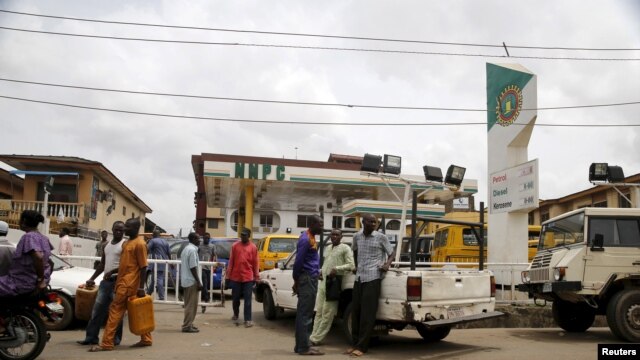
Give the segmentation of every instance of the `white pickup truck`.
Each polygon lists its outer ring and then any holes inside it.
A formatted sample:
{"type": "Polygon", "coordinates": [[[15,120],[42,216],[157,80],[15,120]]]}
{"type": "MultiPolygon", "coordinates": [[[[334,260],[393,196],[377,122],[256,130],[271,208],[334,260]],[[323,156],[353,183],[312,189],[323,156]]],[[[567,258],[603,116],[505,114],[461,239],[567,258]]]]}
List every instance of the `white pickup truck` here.
{"type": "MultiPolygon", "coordinates": [[[[377,317],[376,333],[386,334],[391,330],[402,330],[411,324],[426,341],[438,341],[446,337],[454,324],[502,316],[502,313],[495,311],[495,284],[493,274],[487,270],[481,271],[469,269],[423,268],[414,270],[392,267],[386,275],[381,284],[381,292],[377,317]]],[[[265,317],[270,320],[275,319],[278,312],[296,309],[297,297],[292,295],[292,269],[296,254],[295,251],[285,260],[278,263],[278,267],[260,273],[261,279],[255,289],[255,299],[262,303],[265,317]]],[[[337,317],[342,319],[342,328],[346,339],[351,340],[351,297],[355,275],[343,276],[342,292],[337,317]]],[[[349,243],[345,236],[342,243],[349,243]]]]}

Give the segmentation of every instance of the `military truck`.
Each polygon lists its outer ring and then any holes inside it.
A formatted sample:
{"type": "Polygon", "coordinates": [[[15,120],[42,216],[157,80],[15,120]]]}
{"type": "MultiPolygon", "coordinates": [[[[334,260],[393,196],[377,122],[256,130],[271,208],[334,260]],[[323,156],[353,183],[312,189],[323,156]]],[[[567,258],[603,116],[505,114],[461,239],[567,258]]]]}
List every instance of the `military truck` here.
{"type": "Polygon", "coordinates": [[[594,321],[596,315],[605,315],[609,327],[614,335],[623,340],[631,342],[640,342],[640,208],[581,208],[553,218],[543,223],[537,253],[528,269],[522,272],[522,283],[518,289],[529,293],[539,305],[544,303],[538,300],[552,301],[552,314],[557,325],[568,332],[583,332],[590,328],[594,321]]]}

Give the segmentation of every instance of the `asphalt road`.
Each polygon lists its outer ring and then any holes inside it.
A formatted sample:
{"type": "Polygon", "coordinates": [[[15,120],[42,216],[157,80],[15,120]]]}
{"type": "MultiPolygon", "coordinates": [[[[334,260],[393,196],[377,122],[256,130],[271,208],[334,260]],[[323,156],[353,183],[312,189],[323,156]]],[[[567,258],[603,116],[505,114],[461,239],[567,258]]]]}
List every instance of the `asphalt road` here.
{"type": "MultiPolygon", "coordinates": [[[[261,304],[253,302],[253,315],[256,325],[252,328],[237,327],[230,319],[232,314],[230,300],[224,308],[209,308],[205,314],[198,313],[195,324],[201,329],[200,333],[191,334],[179,332],[184,310],[178,305],[156,305],[155,317],[156,329],[153,333],[154,343],[150,348],[129,348],[139,338],[126,331],[122,345],[110,352],[91,353],[87,352],[88,347],[76,344],[76,340],[84,339],[83,328],[52,333],[51,339],[39,359],[46,360],[66,359],[223,359],[227,360],[290,359],[300,358],[293,353],[295,313],[285,313],[274,321],[268,321],[263,318],[261,304]]],[[[582,334],[570,334],[556,328],[534,329],[495,329],[468,329],[452,330],[448,337],[437,343],[424,343],[415,330],[397,331],[388,336],[381,337],[364,357],[372,359],[471,359],[475,360],[524,359],[578,359],[582,360],[597,359],[597,343],[620,343],[606,328],[594,328],[582,334]]],[[[321,349],[327,353],[321,359],[347,359],[342,353],[347,347],[338,327],[334,326],[321,349]]]]}

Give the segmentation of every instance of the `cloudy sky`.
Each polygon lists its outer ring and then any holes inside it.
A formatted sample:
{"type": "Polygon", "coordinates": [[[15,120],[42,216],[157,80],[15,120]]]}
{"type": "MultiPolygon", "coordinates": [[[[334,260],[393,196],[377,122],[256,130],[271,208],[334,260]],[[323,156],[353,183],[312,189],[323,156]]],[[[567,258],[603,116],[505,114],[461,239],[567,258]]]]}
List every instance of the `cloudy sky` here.
{"type": "MultiPolygon", "coordinates": [[[[588,51],[509,48],[510,56],[629,59],[633,61],[506,58],[504,48],[276,35],[87,22],[0,12],[0,26],[14,29],[127,38],[200,42],[190,43],[138,41],[67,36],[0,29],[0,78],[4,79],[99,88],[218,97],[362,105],[486,109],[486,62],[520,63],[538,76],[538,107],[549,107],[640,102],[640,51],[588,51]],[[390,50],[399,52],[352,51],[298,48],[309,47],[390,50]],[[216,45],[211,43],[282,45],[286,47],[216,45]],[[436,55],[431,53],[494,55],[499,57],[436,55]]],[[[195,183],[190,161],[192,154],[215,153],[293,158],[326,161],[330,153],[361,155],[366,152],[402,155],[404,174],[420,174],[424,164],[446,167],[452,163],[468,167],[466,177],[478,179],[480,190],[476,201],[487,201],[487,138],[485,125],[399,126],[286,125],[228,122],[127,114],[66,107],[0,98],[1,136],[0,153],[77,156],[103,163],[153,209],[150,218],[171,232],[189,228],[194,217],[193,195],[195,183]]],[[[638,1],[365,1],[31,1],[0,1],[0,10],[86,19],[205,28],[473,44],[576,48],[640,49],[640,6],[638,1]]],[[[107,109],[197,117],[302,122],[361,123],[435,123],[486,122],[485,112],[407,110],[277,104],[157,96],[84,90],[0,81],[0,96],[107,109]]],[[[590,187],[587,177],[589,163],[606,162],[622,166],[626,175],[640,173],[640,105],[538,111],[538,124],[592,125],[597,124],[628,124],[632,127],[535,127],[529,146],[529,158],[540,160],[540,199],[555,198],[590,187]]]]}

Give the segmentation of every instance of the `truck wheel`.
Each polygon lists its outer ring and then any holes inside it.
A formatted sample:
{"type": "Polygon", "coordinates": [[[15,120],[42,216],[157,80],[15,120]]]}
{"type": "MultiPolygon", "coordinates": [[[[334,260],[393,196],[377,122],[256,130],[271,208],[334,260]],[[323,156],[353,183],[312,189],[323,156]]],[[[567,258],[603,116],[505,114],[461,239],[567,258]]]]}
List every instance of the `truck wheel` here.
{"type": "Polygon", "coordinates": [[[448,336],[452,327],[447,326],[443,326],[434,328],[429,328],[423,324],[417,324],[416,329],[423,339],[428,342],[436,342],[441,340],[448,336]]]}
{"type": "Polygon", "coordinates": [[[276,317],[276,308],[274,302],[273,297],[269,288],[265,288],[264,290],[263,301],[263,309],[264,315],[267,320],[274,320],[276,317]]]}
{"type": "Polygon", "coordinates": [[[558,299],[553,301],[552,308],[552,312],[554,320],[559,327],[568,332],[583,332],[590,328],[595,319],[595,310],[585,303],[572,303],[558,299]]]}
{"type": "Polygon", "coordinates": [[[343,333],[348,343],[351,344],[352,342],[352,303],[350,302],[346,307],[342,315],[342,321],[341,325],[343,333]]]}
{"type": "Polygon", "coordinates": [[[623,290],[614,295],[608,304],[606,316],[608,325],[611,330],[617,337],[630,342],[640,342],[640,290],[623,290]]]}

